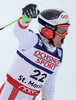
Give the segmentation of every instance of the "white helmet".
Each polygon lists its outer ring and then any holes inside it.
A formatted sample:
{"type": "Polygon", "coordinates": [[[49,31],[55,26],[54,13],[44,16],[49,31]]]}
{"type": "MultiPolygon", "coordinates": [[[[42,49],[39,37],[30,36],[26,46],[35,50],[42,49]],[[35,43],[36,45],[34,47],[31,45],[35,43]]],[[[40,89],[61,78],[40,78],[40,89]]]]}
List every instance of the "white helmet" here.
{"type": "Polygon", "coordinates": [[[60,25],[69,25],[69,17],[67,13],[65,11],[61,10],[57,9],[59,10],[55,9],[48,9],[43,11],[39,14],[38,18],[39,28],[40,33],[45,37],[50,39],[54,38],[55,34],[56,33],[61,34],[59,35],[63,35],[66,30],[67,32],[67,28],[66,26],[64,30],[64,28],[61,29],[61,33],[59,29],[58,32],[55,30],[57,30],[57,26],[60,25]]]}

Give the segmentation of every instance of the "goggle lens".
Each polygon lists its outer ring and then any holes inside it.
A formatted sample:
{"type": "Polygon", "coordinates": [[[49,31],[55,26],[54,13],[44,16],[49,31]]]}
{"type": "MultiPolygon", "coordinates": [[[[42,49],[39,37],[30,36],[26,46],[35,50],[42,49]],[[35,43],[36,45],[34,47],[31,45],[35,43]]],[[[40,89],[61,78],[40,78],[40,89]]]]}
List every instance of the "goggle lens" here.
{"type": "Polygon", "coordinates": [[[68,25],[58,25],[56,30],[55,33],[62,36],[67,35],[68,31],[67,33],[69,27],[69,23],[68,25]]]}

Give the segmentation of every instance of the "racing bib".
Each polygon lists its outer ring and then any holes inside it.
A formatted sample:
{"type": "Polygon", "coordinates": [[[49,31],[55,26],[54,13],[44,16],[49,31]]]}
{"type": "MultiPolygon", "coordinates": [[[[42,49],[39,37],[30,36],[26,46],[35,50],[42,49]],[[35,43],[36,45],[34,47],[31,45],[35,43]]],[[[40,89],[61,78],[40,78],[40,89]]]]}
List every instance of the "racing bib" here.
{"type": "Polygon", "coordinates": [[[32,48],[26,51],[17,51],[17,58],[10,71],[9,70],[9,75],[10,75],[16,80],[22,84],[30,88],[38,90],[42,90],[41,89],[45,82],[51,74],[52,74],[57,70],[58,66],[60,63],[60,59],[53,56],[48,53],[43,51],[36,48],[32,48]]]}

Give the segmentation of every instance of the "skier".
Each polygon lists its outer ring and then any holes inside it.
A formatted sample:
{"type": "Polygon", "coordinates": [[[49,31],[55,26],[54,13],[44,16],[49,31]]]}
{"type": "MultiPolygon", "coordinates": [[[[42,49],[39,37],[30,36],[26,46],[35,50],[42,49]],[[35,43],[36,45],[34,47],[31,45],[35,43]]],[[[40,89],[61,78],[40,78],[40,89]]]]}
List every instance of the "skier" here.
{"type": "Polygon", "coordinates": [[[35,100],[36,96],[42,91],[42,100],[53,100],[55,87],[55,80],[58,69],[62,62],[63,53],[63,49],[61,47],[64,42],[65,37],[68,33],[69,21],[69,17],[65,11],[57,9],[49,9],[45,10],[40,13],[38,9],[37,10],[37,5],[33,4],[29,4],[23,8],[22,11],[22,19],[19,20],[16,24],[13,32],[17,38],[19,42],[19,47],[16,53],[16,55],[13,63],[8,73],[7,74],[7,78],[0,90],[0,100],[35,100]],[[38,34],[29,29],[28,27],[30,23],[33,18],[37,18],[38,15],[39,31],[39,33],[38,34]]]}

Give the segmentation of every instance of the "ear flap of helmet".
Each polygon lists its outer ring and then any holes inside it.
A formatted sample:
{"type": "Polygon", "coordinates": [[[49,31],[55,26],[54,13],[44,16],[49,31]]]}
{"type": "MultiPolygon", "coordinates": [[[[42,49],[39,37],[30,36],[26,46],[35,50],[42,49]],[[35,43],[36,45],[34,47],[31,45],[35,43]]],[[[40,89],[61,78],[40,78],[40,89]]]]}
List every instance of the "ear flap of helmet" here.
{"type": "Polygon", "coordinates": [[[52,30],[48,28],[42,28],[41,33],[42,35],[49,39],[53,38],[53,30],[52,30]]]}

